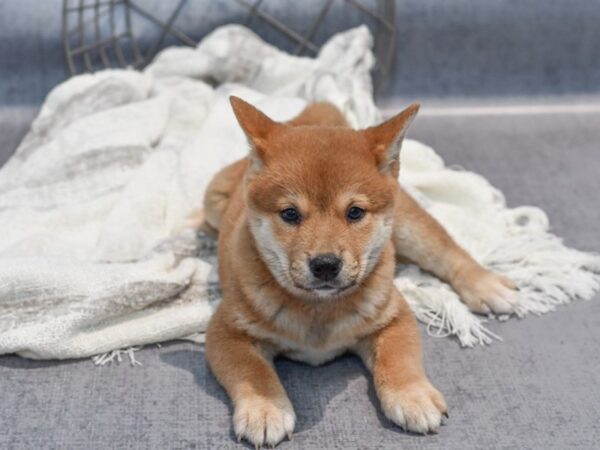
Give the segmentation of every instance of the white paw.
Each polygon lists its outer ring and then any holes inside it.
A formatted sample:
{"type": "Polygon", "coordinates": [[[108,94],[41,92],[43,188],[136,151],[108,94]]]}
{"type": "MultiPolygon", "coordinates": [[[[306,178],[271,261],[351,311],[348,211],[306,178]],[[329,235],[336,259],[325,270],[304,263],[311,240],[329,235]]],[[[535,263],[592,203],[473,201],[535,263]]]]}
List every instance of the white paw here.
{"type": "Polygon", "coordinates": [[[236,404],[233,419],[233,427],[238,440],[245,439],[258,448],[264,445],[271,446],[275,446],[287,436],[290,440],[295,424],[295,414],[289,399],[285,398],[276,400],[256,396],[248,398],[240,399],[236,404]]]}
{"type": "Polygon", "coordinates": [[[509,279],[495,273],[482,269],[472,274],[465,276],[461,282],[457,283],[456,289],[461,298],[471,311],[483,314],[510,314],[515,312],[517,306],[518,294],[515,284],[509,279]]]}
{"type": "Polygon", "coordinates": [[[423,434],[432,433],[437,433],[442,422],[442,415],[447,416],[447,407],[444,398],[441,393],[426,380],[410,383],[401,389],[393,389],[385,387],[381,387],[379,395],[383,411],[386,417],[405,430],[423,434]]]}

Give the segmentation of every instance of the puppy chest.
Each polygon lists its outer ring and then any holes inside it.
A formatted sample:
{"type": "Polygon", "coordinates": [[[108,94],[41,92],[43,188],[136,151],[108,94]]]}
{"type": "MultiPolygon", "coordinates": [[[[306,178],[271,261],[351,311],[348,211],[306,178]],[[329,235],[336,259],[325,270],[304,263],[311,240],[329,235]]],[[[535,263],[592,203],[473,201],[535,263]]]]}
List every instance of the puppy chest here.
{"type": "Polygon", "coordinates": [[[342,336],[333,332],[332,327],[315,325],[304,330],[300,338],[282,338],[279,343],[282,353],[291,359],[304,362],[313,365],[317,365],[326,362],[342,354],[357,343],[357,338],[353,335],[346,335],[342,336]]]}
{"type": "Polygon", "coordinates": [[[281,353],[290,358],[313,365],[317,365],[330,360],[344,353],[358,342],[359,336],[364,335],[364,322],[359,315],[353,314],[332,321],[324,320],[314,317],[304,319],[285,314],[280,314],[275,322],[281,332],[271,337],[271,341],[275,343],[281,353]]]}
{"type": "Polygon", "coordinates": [[[313,365],[318,365],[331,360],[342,354],[347,350],[349,346],[326,348],[305,347],[296,345],[286,345],[282,354],[291,359],[313,365]]]}

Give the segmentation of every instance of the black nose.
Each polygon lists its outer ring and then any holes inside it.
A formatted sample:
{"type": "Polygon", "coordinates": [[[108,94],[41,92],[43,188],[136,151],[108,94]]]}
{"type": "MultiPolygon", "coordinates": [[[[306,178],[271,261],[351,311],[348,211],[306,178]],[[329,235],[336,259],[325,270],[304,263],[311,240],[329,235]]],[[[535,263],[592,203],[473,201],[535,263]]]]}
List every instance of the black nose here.
{"type": "Polygon", "coordinates": [[[343,264],[340,258],[339,258],[333,254],[322,254],[310,259],[309,263],[309,267],[313,275],[320,280],[325,281],[333,280],[339,273],[343,264]]]}

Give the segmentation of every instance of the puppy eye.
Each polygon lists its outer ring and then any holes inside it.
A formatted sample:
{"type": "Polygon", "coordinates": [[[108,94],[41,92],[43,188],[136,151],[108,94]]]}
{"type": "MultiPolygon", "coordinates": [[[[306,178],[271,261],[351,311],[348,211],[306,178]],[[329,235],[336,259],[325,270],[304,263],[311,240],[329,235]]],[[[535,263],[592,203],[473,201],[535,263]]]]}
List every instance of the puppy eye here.
{"type": "Polygon", "coordinates": [[[352,222],[355,222],[360,220],[364,217],[366,213],[364,209],[354,206],[350,208],[349,208],[346,214],[347,219],[352,222]]]}
{"type": "Polygon", "coordinates": [[[280,216],[282,219],[284,221],[291,224],[297,224],[299,223],[301,218],[300,214],[297,209],[293,208],[287,208],[281,211],[280,212],[280,216]]]}

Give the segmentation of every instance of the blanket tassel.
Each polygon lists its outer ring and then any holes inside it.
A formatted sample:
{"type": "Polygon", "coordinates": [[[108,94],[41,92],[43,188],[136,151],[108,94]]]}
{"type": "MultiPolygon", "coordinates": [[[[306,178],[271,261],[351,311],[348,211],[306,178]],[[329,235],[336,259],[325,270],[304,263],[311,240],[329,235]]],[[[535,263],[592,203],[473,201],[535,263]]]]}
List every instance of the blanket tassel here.
{"type": "Polygon", "coordinates": [[[143,364],[135,358],[135,352],[141,350],[143,346],[132,346],[123,349],[119,349],[100,354],[93,357],[92,358],[93,363],[98,366],[110,365],[114,362],[120,364],[123,360],[123,355],[125,355],[129,358],[130,366],[140,366],[143,364]]]}

